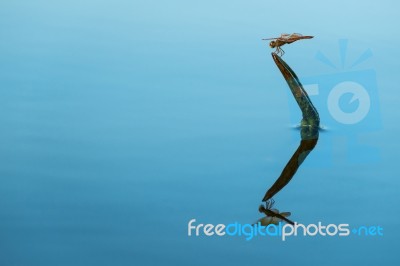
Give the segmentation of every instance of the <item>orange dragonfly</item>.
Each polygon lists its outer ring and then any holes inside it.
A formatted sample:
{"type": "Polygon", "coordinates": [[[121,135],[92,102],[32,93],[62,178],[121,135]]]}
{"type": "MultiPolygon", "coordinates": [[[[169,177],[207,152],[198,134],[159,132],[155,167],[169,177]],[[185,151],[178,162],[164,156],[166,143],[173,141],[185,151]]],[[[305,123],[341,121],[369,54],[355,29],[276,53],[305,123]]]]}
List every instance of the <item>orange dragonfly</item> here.
{"type": "Polygon", "coordinates": [[[283,45],[292,43],[298,40],[305,39],[310,39],[314,37],[315,36],[303,36],[302,34],[296,33],[292,33],[294,34],[281,34],[281,36],[276,38],[271,38],[261,39],[264,40],[272,40],[269,45],[272,48],[276,48],[276,49],[275,53],[279,55],[283,56],[284,52],[281,47],[283,45]]]}

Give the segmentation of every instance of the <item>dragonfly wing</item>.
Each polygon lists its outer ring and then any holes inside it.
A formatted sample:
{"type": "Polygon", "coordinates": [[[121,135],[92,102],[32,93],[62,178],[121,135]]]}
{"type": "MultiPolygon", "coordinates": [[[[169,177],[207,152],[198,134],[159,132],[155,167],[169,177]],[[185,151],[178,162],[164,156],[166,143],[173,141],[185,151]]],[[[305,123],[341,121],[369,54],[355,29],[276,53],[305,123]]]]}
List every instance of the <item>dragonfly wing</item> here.
{"type": "Polygon", "coordinates": [[[262,218],[257,221],[257,223],[260,222],[262,226],[267,226],[272,223],[273,218],[269,216],[266,216],[262,218]]]}
{"type": "Polygon", "coordinates": [[[280,224],[278,223],[282,220],[280,218],[276,217],[272,217],[270,224],[276,224],[274,225],[280,224]]]}
{"type": "Polygon", "coordinates": [[[289,37],[292,39],[297,39],[295,40],[304,39],[310,39],[314,37],[315,36],[305,36],[299,33],[294,33],[289,37]]]}
{"type": "Polygon", "coordinates": [[[312,36],[303,36],[302,34],[296,33],[294,33],[290,35],[286,40],[287,43],[291,43],[297,41],[297,40],[306,39],[310,39],[314,37],[312,36]]]}
{"type": "Polygon", "coordinates": [[[314,37],[315,36],[302,36],[297,39],[310,39],[314,37]]]}
{"type": "Polygon", "coordinates": [[[275,209],[270,209],[271,211],[277,214],[279,214],[279,210],[274,208],[275,209]]]}
{"type": "Polygon", "coordinates": [[[295,33],[291,34],[291,37],[302,37],[303,35],[299,33],[295,33]]]}
{"type": "Polygon", "coordinates": [[[281,212],[280,214],[285,217],[287,217],[291,216],[291,212],[281,212]]]}

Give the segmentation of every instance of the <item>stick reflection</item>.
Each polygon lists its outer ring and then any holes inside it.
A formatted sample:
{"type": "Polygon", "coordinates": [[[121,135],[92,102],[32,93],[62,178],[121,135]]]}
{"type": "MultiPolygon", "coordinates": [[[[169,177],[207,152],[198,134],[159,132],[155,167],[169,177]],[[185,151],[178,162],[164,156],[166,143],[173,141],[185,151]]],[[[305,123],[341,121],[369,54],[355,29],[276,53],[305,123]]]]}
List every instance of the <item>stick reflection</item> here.
{"type": "Polygon", "coordinates": [[[268,216],[272,215],[271,211],[268,207],[271,199],[275,195],[288,184],[295,174],[297,170],[302,163],[311,151],[313,150],[317,143],[319,135],[319,125],[320,121],[318,113],[307,94],[297,76],[294,72],[281,57],[274,53],[272,53],[273,59],[287,82],[292,93],[296,101],[302,112],[301,129],[301,141],[299,146],[284,168],[281,174],[272,186],[267,191],[262,200],[263,202],[267,202],[266,207],[261,206],[259,211],[264,213],[268,216]]]}

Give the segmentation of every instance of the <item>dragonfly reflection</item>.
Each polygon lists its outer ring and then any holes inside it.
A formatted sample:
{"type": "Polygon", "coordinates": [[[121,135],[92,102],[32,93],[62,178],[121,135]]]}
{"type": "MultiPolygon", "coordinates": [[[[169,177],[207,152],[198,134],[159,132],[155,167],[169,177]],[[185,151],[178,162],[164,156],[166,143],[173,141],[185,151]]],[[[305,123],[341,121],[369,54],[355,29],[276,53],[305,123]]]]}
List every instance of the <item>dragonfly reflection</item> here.
{"type": "Polygon", "coordinates": [[[276,49],[275,53],[280,54],[282,57],[284,54],[284,52],[281,46],[292,43],[298,40],[305,39],[310,39],[314,37],[315,36],[303,36],[302,34],[296,33],[292,33],[294,34],[280,34],[282,35],[280,37],[272,38],[261,39],[264,40],[272,40],[269,45],[272,48],[276,48],[276,49]]]}
{"type": "Polygon", "coordinates": [[[266,206],[260,205],[259,210],[261,212],[265,214],[266,216],[259,219],[256,223],[260,223],[263,226],[267,226],[270,224],[275,224],[275,225],[282,221],[284,221],[288,223],[293,225],[294,223],[290,220],[287,218],[292,214],[289,212],[282,212],[280,213],[278,209],[272,209],[273,206],[275,202],[272,198],[271,200],[270,200],[266,202],[266,206]]]}

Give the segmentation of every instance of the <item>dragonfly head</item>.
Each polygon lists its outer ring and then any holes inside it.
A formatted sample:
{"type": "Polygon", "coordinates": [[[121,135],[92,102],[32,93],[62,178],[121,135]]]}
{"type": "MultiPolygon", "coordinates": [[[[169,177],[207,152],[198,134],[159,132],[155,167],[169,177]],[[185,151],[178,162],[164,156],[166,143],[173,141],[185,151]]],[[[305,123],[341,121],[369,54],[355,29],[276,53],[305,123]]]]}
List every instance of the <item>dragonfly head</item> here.
{"type": "Polygon", "coordinates": [[[275,41],[271,41],[269,45],[271,48],[275,48],[276,46],[276,42],[275,41]]]}

